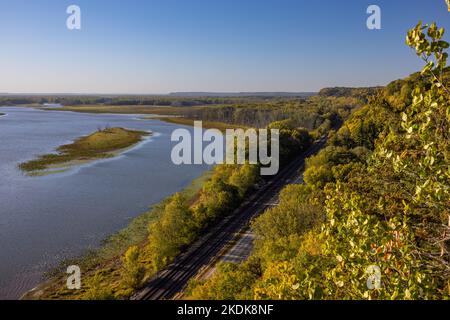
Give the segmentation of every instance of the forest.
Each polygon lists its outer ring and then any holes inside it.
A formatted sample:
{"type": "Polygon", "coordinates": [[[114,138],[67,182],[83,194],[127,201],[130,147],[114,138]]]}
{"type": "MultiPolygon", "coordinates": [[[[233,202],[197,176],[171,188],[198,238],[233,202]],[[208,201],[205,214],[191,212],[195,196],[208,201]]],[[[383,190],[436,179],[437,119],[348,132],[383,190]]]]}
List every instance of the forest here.
{"type": "MultiPolygon", "coordinates": [[[[330,132],[328,144],[320,153],[308,159],[304,185],[289,185],[281,193],[279,206],[269,209],[252,222],[251,229],[255,236],[255,246],[250,258],[241,264],[220,263],[217,271],[207,280],[191,282],[188,290],[190,299],[448,299],[450,295],[450,95],[449,87],[450,68],[446,68],[449,44],[443,40],[444,29],[439,29],[436,24],[426,25],[420,23],[409,31],[406,42],[424,62],[423,70],[405,79],[394,81],[369,98],[366,105],[352,113],[339,130],[330,132]]],[[[335,95],[348,94],[346,90],[334,89],[321,92],[335,95]]]]}

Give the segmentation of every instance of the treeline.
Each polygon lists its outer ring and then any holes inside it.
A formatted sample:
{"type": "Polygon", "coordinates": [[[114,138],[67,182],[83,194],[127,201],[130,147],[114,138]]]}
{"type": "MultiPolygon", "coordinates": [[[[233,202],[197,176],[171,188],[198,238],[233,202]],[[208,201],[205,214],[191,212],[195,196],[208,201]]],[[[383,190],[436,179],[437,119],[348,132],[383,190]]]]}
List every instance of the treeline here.
{"type": "Polygon", "coordinates": [[[215,167],[212,178],[204,185],[196,202],[192,206],[184,199],[177,194],[167,206],[161,218],[149,227],[149,245],[144,250],[149,259],[147,266],[151,267],[152,271],[158,271],[170,262],[187,246],[200,236],[205,228],[215,221],[234,211],[240,204],[249,191],[254,188],[259,179],[259,166],[246,164],[241,166],[233,165],[220,165],[215,167]]]}
{"type": "Polygon", "coordinates": [[[0,97],[0,105],[11,106],[17,105],[44,104],[60,104],[66,106],[99,105],[124,106],[132,105],[145,106],[162,106],[185,107],[207,105],[218,105],[238,103],[245,103],[248,101],[264,101],[266,98],[252,97],[189,97],[153,96],[106,96],[84,95],[50,95],[46,96],[42,95],[31,96],[21,95],[5,95],[0,97]]]}
{"type": "Polygon", "coordinates": [[[182,113],[187,118],[221,122],[259,128],[263,128],[276,121],[280,121],[290,119],[295,127],[301,127],[311,130],[317,129],[321,126],[335,126],[348,117],[351,112],[356,108],[364,104],[362,98],[348,97],[319,97],[315,96],[306,100],[302,99],[277,99],[269,101],[256,103],[237,104],[225,106],[219,106],[191,109],[187,109],[182,113]]]}
{"type": "Polygon", "coordinates": [[[423,57],[427,64],[422,73],[392,83],[347,120],[339,131],[332,133],[327,148],[309,159],[304,177],[306,185],[289,185],[281,194],[279,206],[269,210],[253,221],[252,229],[255,234],[255,248],[250,258],[242,264],[219,264],[216,273],[208,280],[191,282],[189,290],[190,297],[197,299],[448,299],[450,295],[450,171],[450,111],[449,68],[445,69],[447,57],[444,50],[449,46],[442,39],[444,32],[434,24],[425,27],[420,24],[408,33],[407,44],[423,57]]]}

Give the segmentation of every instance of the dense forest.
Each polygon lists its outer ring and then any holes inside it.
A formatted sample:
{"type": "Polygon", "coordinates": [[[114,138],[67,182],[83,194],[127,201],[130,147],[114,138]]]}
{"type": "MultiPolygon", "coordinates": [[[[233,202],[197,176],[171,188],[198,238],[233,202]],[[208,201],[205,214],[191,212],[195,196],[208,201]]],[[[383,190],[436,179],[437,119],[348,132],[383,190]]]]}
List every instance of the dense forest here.
{"type": "Polygon", "coordinates": [[[302,127],[311,130],[316,129],[321,126],[331,126],[335,125],[347,117],[353,109],[363,104],[363,100],[359,97],[345,96],[347,97],[333,97],[335,96],[324,97],[314,96],[306,100],[300,99],[287,99],[274,100],[263,103],[256,103],[248,102],[244,104],[236,104],[225,106],[219,106],[207,108],[186,109],[183,115],[188,118],[222,122],[260,128],[264,128],[273,122],[289,119],[295,127],[302,127]]]}
{"type": "MultiPolygon", "coordinates": [[[[394,81],[371,97],[363,108],[356,110],[337,132],[331,132],[328,146],[307,161],[307,169],[304,175],[305,185],[289,185],[282,192],[279,206],[269,209],[252,222],[251,228],[256,237],[254,251],[248,260],[241,264],[220,263],[214,275],[207,280],[191,282],[189,289],[190,298],[199,299],[445,299],[450,297],[450,80],[450,69],[446,68],[448,43],[442,40],[445,31],[434,25],[420,24],[408,32],[407,43],[425,63],[424,70],[405,79],[394,81]]],[[[349,94],[347,89],[324,90],[321,94],[349,94]]]]}

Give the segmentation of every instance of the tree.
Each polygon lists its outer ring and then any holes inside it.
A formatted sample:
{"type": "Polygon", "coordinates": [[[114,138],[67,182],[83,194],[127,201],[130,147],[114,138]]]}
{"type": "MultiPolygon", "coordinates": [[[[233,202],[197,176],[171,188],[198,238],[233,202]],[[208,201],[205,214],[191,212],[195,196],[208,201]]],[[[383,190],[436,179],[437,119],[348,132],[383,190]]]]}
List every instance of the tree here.
{"type": "Polygon", "coordinates": [[[169,262],[179,253],[182,248],[192,242],[196,235],[197,231],[197,227],[193,218],[192,212],[187,204],[186,200],[181,194],[177,193],[172,198],[170,202],[166,205],[163,213],[160,219],[149,226],[149,246],[151,258],[154,270],[158,270],[169,262]]]}
{"type": "Polygon", "coordinates": [[[242,199],[246,195],[249,190],[255,186],[259,178],[259,169],[257,165],[244,164],[235,169],[232,174],[229,178],[229,183],[234,186],[238,189],[239,195],[242,199]]]}
{"type": "Polygon", "coordinates": [[[139,260],[140,256],[140,251],[139,247],[135,246],[131,246],[126,252],[122,259],[123,266],[122,275],[122,283],[125,288],[138,289],[142,284],[145,274],[145,267],[141,264],[139,260]]]}

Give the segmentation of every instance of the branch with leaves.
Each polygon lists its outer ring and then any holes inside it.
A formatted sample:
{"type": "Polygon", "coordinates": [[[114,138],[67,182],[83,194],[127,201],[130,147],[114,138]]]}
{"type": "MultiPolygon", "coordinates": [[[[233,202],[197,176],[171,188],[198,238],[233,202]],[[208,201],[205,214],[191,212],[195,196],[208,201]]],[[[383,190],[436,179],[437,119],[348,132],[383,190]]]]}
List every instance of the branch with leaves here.
{"type": "Polygon", "coordinates": [[[428,24],[423,25],[421,20],[414,29],[409,30],[406,38],[406,42],[409,47],[415,49],[416,53],[426,64],[422,70],[422,74],[430,73],[433,79],[433,83],[436,87],[441,88],[450,96],[450,89],[445,85],[442,77],[444,69],[447,64],[448,54],[445,49],[449,48],[449,43],[442,40],[445,32],[444,28],[438,29],[436,23],[428,24]]]}

